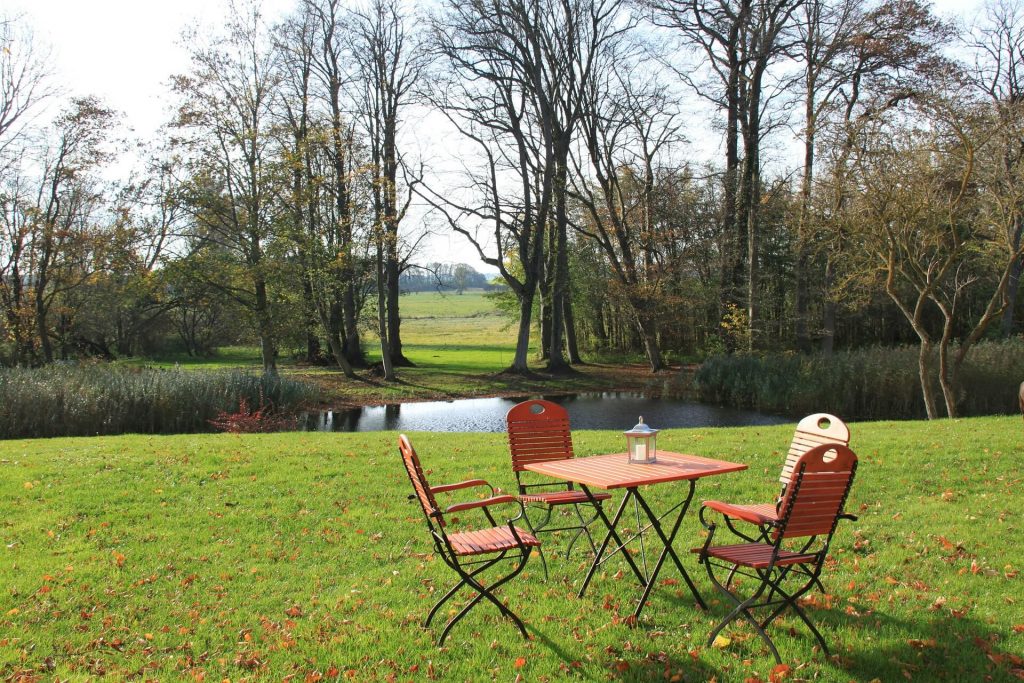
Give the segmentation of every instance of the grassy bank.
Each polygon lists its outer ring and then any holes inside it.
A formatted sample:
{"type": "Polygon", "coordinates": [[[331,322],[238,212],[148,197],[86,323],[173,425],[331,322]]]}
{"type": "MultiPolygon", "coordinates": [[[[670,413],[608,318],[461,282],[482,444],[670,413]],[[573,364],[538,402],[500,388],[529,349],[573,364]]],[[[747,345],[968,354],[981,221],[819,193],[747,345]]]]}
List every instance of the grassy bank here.
{"type": "MultiPolygon", "coordinates": [[[[649,370],[641,364],[633,365],[595,363],[579,367],[573,375],[556,378],[543,377],[543,362],[536,360],[536,346],[530,350],[530,367],[538,372],[536,377],[526,378],[501,374],[513,361],[516,329],[480,291],[467,291],[463,295],[422,292],[401,296],[402,336],[405,354],[417,367],[398,368],[398,382],[386,383],[369,371],[358,371],[358,380],[347,379],[337,368],[303,366],[283,355],[279,365],[284,376],[317,384],[328,406],[381,404],[415,400],[443,400],[460,397],[539,394],[556,391],[564,393],[593,390],[640,388],[652,379],[649,370]]],[[[150,365],[188,369],[259,368],[261,360],[257,348],[229,347],[220,350],[214,357],[193,359],[182,355],[153,359],[136,359],[129,362],[133,365],[150,365]]],[[[379,362],[379,346],[373,333],[364,330],[363,341],[369,363],[379,362]]]]}
{"type": "MultiPolygon", "coordinates": [[[[298,680],[522,680],[768,680],[775,663],[748,628],[730,629],[726,648],[705,648],[704,639],[726,609],[716,598],[708,615],[697,611],[670,567],[636,629],[624,624],[638,592],[620,560],[610,562],[581,600],[574,595],[587,561],[582,555],[552,561],[552,578],[545,584],[538,561],[500,593],[525,619],[534,638],[527,644],[488,607],[480,607],[457,627],[444,651],[432,646],[438,631],[417,626],[453,574],[435,557],[395,450],[395,433],[133,436],[0,442],[0,507],[3,519],[0,571],[0,677],[80,680],[105,675],[113,679],[298,680]]],[[[812,640],[795,619],[787,619],[774,631],[793,680],[1011,680],[1020,675],[1024,622],[1020,615],[1021,459],[1021,423],[1019,417],[950,421],[853,424],[853,447],[862,459],[850,506],[861,519],[842,528],[812,611],[838,656],[832,663],[811,653],[812,640]]],[[[793,426],[764,428],[669,430],[658,437],[662,447],[747,462],[749,471],[699,482],[698,498],[770,501],[793,426]]],[[[480,475],[507,489],[514,484],[501,434],[414,434],[413,439],[434,484],[480,475]]],[[[575,441],[580,455],[620,449],[621,435],[614,432],[577,432],[575,441]]],[[[700,543],[699,526],[693,514],[680,532],[680,548],[700,543]]],[[[652,500],[666,504],[682,487],[667,485],[652,489],[652,500]]],[[[715,598],[706,577],[685,553],[705,598],[715,598]]]]}

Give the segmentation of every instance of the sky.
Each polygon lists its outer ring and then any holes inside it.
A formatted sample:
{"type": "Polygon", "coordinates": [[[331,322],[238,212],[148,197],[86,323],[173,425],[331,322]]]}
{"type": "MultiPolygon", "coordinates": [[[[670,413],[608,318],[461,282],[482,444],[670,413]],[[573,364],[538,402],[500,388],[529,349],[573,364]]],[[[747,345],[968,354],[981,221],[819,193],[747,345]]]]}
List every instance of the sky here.
{"type": "MultiPolygon", "coordinates": [[[[71,95],[97,95],[109,106],[123,113],[127,123],[139,138],[147,138],[169,119],[169,78],[174,74],[187,72],[189,66],[188,47],[182,43],[182,32],[191,25],[215,26],[225,13],[226,0],[0,0],[0,16],[24,15],[29,21],[37,37],[51,47],[55,76],[71,95]]],[[[461,237],[446,236],[433,239],[427,247],[427,260],[462,261],[483,267],[461,237]]],[[[933,5],[941,15],[971,15],[982,0],[937,0],[933,5]]],[[[295,0],[262,0],[267,18],[280,16],[295,6],[295,0]]]]}

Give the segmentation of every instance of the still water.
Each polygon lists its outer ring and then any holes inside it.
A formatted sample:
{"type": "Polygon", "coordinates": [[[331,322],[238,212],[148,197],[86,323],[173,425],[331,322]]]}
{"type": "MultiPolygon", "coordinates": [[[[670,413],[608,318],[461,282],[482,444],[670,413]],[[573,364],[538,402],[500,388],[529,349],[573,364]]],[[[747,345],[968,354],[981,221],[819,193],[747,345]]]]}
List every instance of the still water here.
{"type": "MultiPolygon", "coordinates": [[[[604,429],[627,430],[636,424],[638,417],[642,415],[646,423],[656,429],[671,428],[769,425],[791,422],[785,417],[677,400],[647,398],[643,393],[623,392],[605,392],[546,397],[568,409],[573,429],[604,429]]],[[[505,432],[505,415],[509,409],[526,397],[511,398],[487,398],[385,405],[305,414],[303,429],[314,431],[364,432],[383,430],[447,432],[505,432]]]]}

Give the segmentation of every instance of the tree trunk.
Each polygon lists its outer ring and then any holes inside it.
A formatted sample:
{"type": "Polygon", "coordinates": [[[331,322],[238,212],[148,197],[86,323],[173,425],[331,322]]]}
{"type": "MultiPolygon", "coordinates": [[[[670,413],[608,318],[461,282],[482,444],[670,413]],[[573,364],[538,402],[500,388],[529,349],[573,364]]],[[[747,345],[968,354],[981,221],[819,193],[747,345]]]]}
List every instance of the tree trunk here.
{"type": "Polygon", "coordinates": [[[363,351],[359,334],[357,297],[355,290],[356,284],[350,281],[345,283],[342,301],[343,332],[344,340],[344,355],[350,365],[354,367],[365,367],[366,361],[363,351]]]}
{"type": "Polygon", "coordinates": [[[799,215],[797,229],[796,254],[794,269],[794,333],[796,346],[799,351],[810,352],[811,344],[808,328],[809,292],[809,278],[808,271],[810,259],[809,250],[810,236],[809,231],[814,165],[815,115],[813,82],[809,77],[806,90],[805,115],[804,164],[801,182],[799,215]]]}
{"type": "MultiPolygon", "coordinates": [[[[1022,272],[1024,268],[1024,257],[1016,259],[1012,266],[1006,289],[1006,306],[1003,312],[1000,332],[1003,337],[1011,337],[1014,331],[1015,313],[1022,272]]],[[[1024,230],[1024,218],[1018,215],[1015,219],[1011,241],[1011,247],[1013,251],[1019,250],[1024,230]]]]}
{"type": "Polygon", "coordinates": [[[264,374],[277,375],[276,360],[276,349],[272,322],[265,281],[259,277],[254,280],[255,298],[255,304],[254,311],[257,323],[264,374]]]}
{"type": "MultiPolygon", "coordinates": [[[[321,355],[321,347],[317,333],[317,326],[319,322],[314,295],[313,285],[308,271],[304,266],[302,278],[303,290],[304,320],[306,331],[306,362],[315,363],[321,355]]],[[[305,259],[300,256],[300,260],[305,264],[305,259]]]]}
{"type": "Polygon", "coordinates": [[[661,371],[664,367],[662,358],[657,340],[656,327],[646,316],[637,315],[637,326],[641,335],[648,360],[651,367],[651,371],[655,373],[661,371]]]}
{"type": "Polygon", "coordinates": [[[564,343],[565,321],[564,317],[568,287],[568,262],[566,196],[567,168],[560,162],[555,181],[555,187],[554,254],[554,274],[552,287],[551,324],[551,333],[548,371],[561,372],[570,367],[565,357],[564,343]]]}
{"type": "Polygon", "coordinates": [[[931,342],[922,339],[920,343],[918,361],[919,379],[921,386],[923,400],[925,405],[927,418],[930,420],[936,419],[937,415],[935,406],[934,393],[930,382],[929,371],[929,361],[933,351],[931,342]]]}
{"type": "Polygon", "coordinates": [[[415,363],[404,356],[403,347],[400,334],[400,313],[399,309],[400,289],[400,270],[397,255],[389,255],[385,264],[387,291],[387,315],[388,337],[393,367],[415,367],[415,363]]]}
{"type": "Polygon", "coordinates": [[[378,330],[380,338],[383,373],[385,381],[395,381],[395,375],[392,362],[392,355],[388,335],[387,315],[386,311],[387,301],[385,282],[383,247],[378,241],[376,253],[377,277],[377,296],[378,330]]]}
{"type": "Polygon", "coordinates": [[[524,374],[528,372],[528,361],[529,343],[532,321],[533,291],[525,291],[519,295],[520,310],[519,321],[515,352],[512,364],[507,370],[517,373],[524,374]]]}
{"type": "Polygon", "coordinates": [[[45,289],[47,285],[47,278],[43,275],[39,275],[36,283],[35,300],[35,307],[36,329],[42,355],[42,359],[45,364],[50,364],[54,361],[53,349],[49,334],[47,319],[47,307],[45,301],[45,289]]]}
{"type": "Polygon", "coordinates": [[[949,342],[946,338],[940,342],[939,349],[939,380],[948,418],[954,418],[958,417],[955,388],[956,380],[949,361],[949,342]]]}
{"type": "Polygon", "coordinates": [[[565,298],[564,303],[564,311],[565,333],[570,364],[582,364],[583,362],[579,351],[576,327],[571,292],[565,298]]]}
{"type": "Polygon", "coordinates": [[[830,257],[826,262],[824,281],[825,297],[823,303],[823,334],[821,342],[821,350],[823,355],[827,357],[832,355],[834,348],[837,306],[831,294],[831,288],[834,275],[834,267],[830,257]]]}
{"type": "MultiPolygon", "coordinates": [[[[538,292],[540,296],[539,317],[540,341],[540,359],[547,361],[550,357],[552,320],[554,268],[549,259],[545,258],[542,262],[542,271],[538,279],[538,292]]],[[[532,317],[532,311],[528,314],[532,317]]]]}

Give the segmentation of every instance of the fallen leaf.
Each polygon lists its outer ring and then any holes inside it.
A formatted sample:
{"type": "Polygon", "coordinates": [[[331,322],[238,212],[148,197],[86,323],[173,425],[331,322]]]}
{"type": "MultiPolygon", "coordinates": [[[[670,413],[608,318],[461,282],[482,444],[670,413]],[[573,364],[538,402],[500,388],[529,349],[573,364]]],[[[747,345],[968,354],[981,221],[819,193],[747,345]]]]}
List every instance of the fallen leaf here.
{"type": "Polygon", "coordinates": [[[917,649],[934,648],[937,644],[935,639],[928,639],[924,640],[916,639],[909,639],[907,642],[909,646],[917,649]]]}
{"type": "Polygon", "coordinates": [[[526,665],[526,660],[524,657],[520,657],[515,660],[514,664],[515,668],[521,668],[526,665]]]}
{"type": "Polygon", "coordinates": [[[722,649],[726,647],[731,643],[731,639],[721,635],[717,635],[712,643],[712,647],[722,649]]]}

